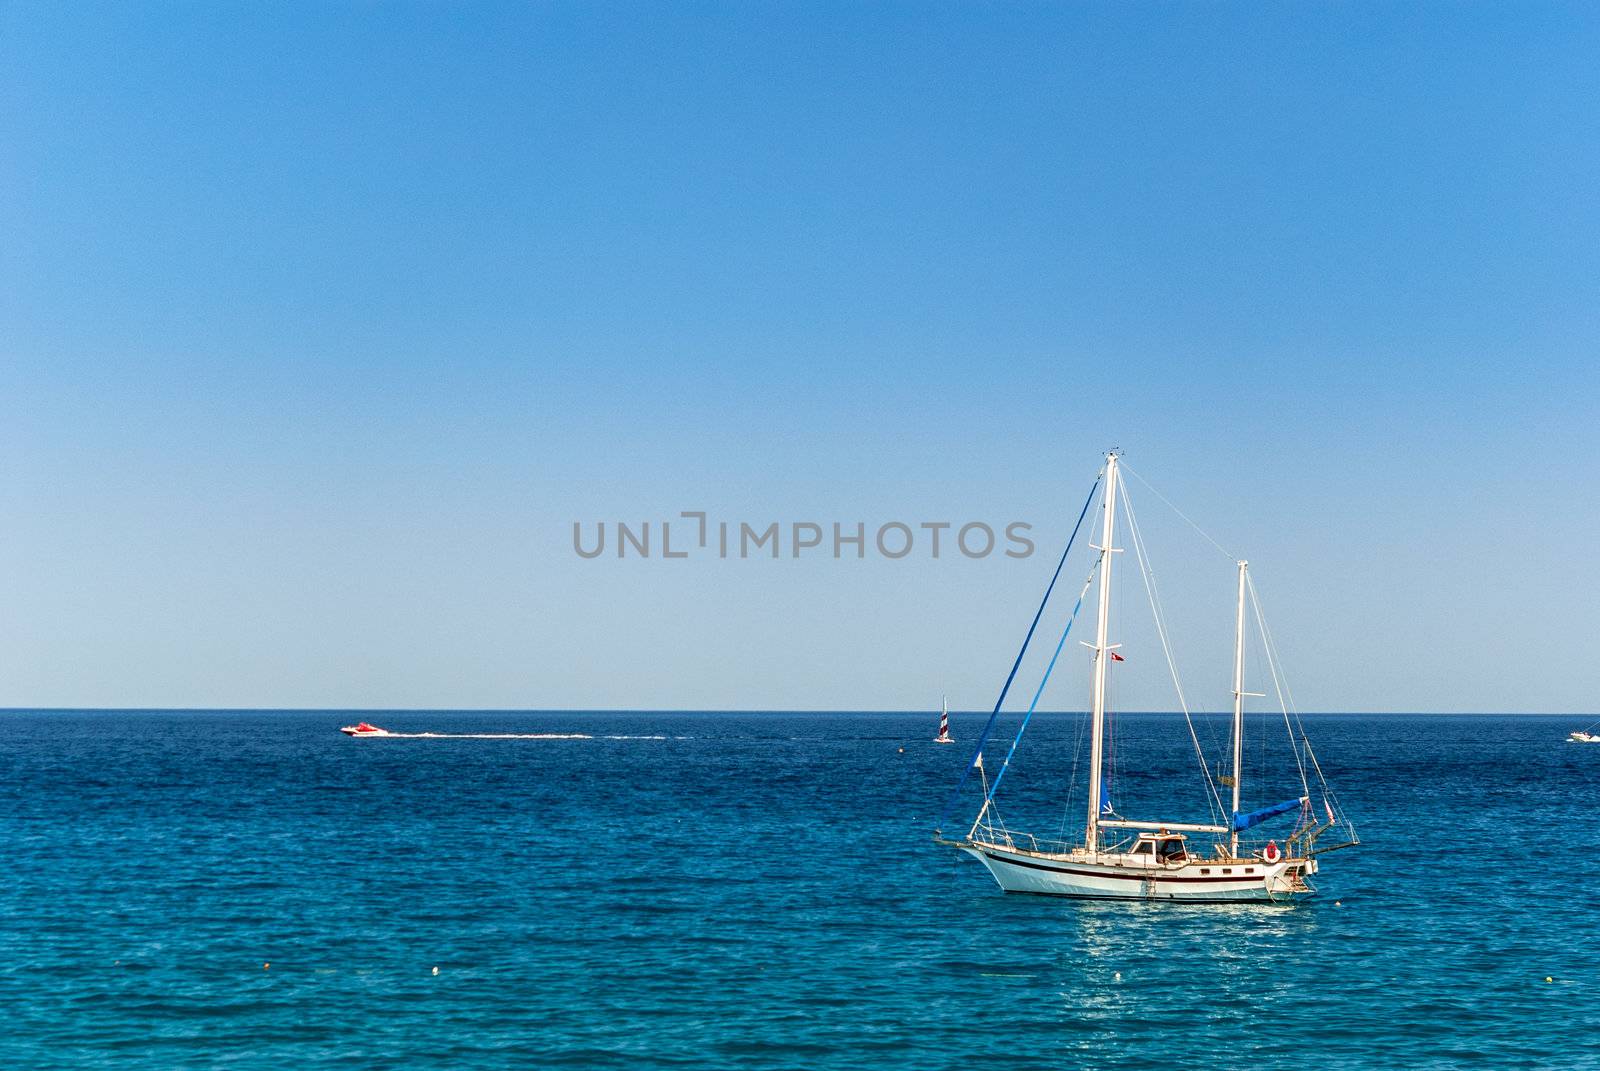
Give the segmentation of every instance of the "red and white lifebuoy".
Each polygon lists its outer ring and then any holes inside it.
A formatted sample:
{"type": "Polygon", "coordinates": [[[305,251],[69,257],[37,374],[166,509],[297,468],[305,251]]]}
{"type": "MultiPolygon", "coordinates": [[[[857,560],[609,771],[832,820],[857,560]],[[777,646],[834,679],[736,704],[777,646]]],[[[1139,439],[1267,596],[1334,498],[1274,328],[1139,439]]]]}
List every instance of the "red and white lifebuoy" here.
{"type": "Polygon", "coordinates": [[[1280,851],[1275,841],[1269,841],[1263,852],[1263,858],[1267,863],[1276,863],[1280,857],[1280,851]]]}

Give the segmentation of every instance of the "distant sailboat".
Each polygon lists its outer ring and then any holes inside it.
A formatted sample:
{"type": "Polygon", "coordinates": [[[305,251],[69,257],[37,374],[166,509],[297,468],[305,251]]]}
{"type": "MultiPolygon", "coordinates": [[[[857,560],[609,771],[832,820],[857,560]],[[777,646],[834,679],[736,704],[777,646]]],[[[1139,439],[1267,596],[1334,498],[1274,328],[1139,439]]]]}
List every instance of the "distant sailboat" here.
{"type": "Polygon", "coordinates": [[[949,722],[947,696],[942,698],[942,708],[938,734],[932,742],[943,744],[948,744],[956,742],[949,732],[949,722]]]}
{"type": "MultiPolygon", "coordinates": [[[[949,840],[936,831],[938,842],[968,853],[983,863],[1003,890],[1095,899],[1209,902],[1292,900],[1314,892],[1307,879],[1318,871],[1319,854],[1358,843],[1348,822],[1340,818],[1310,746],[1286,702],[1283,707],[1301,793],[1293,799],[1242,812],[1244,697],[1244,663],[1247,601],[1254,605],[1272,679],[1282,702],[1284,695],[1274,649],[1265,631],[1244,561],[1237,561],[1230,772],[1220,776],[1211,769],[1198,742],[1180,684],[1177,693],[1200,766],[1209,821],[1135,820],[1118,814],[1105,790],[1111,743],[1107,720],[1108,673],[1112,664],[1125,662],[1110,639],[1111,579],[1118,505],[1126,512],[1134,556],[1145,578],[1163,649],[1171,657],[1163,616],[1158,607],[1141,536],[1119,478],[1119,454],[1113,450],[1079,517],[1080,526],[1098,490],[1102,516],[1098,555],[1054,653],[1058,657],[1091,585],[1098,578],[1097,640],[1091,645],[1092,695],[1087,783],[1087,825],[1080,842],[1046,840],[1006,827],[993,802],[1012,755],[989,780],[980,757],[995,718],[978,738],[976,755],[961,780],[978,770],[985,799],[966,834],[949,840]],[[1277,839],[1243,845],[1240,834],[1283,814],[1296,817],[1280,848],[1277,839]],[[1319,845],[1317,839],[1339,824],[1350,834],[1341,844],[1319,845]],[[1208,850],[1192,841],[1209,840],[1208,850]],[[1323,806],[1312,806],[1314,792],[1323,806]]],[[[1014,753],[1057,659],[1053,656],[1010,749],[1014,753]]],[[[994,710],[996,718],[1028,645],[1026,639],[994,710]]],[[[944,815],[947,819],[960,797],[960,785],[944,815]]]]}

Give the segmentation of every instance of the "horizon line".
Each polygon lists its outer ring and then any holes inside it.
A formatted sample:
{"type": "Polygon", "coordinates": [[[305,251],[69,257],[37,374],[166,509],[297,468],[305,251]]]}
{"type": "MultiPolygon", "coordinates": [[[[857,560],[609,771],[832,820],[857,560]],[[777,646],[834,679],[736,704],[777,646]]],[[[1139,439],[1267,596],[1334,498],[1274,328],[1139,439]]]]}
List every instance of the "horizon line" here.
{"type": "MultiPolygon", "coordinates": [[[[149,706],[106,707],[97,706],[0,706],[0,715],[22,713],[325,713],[329,714],[416,713],[462,714],[713,714],[756,715],[815,714],[914,715],[938,714],[934,708],[672,708],[621,707],[617,708],[429,707],[307,707],[149,706]]],[[[1291,712],[1302,717],[1341,716],[1438,716],[1577,717],[1600,716],[1600,712],[1567,712],[1482,710],[1437,711],[1393,710],[1321,710],[1291,712]]],[[[1116,715],[1180,716],[1183,710],[1129,710],[1110,712],[1116,715]]],[[[1088,710],[1039,710],[1040,715],[1088,715],[1088,710]]],[[[1231,716],[1231,710],[1189,711],[1190,716],[1231,716]]],[[[989,711],[951,709],[950,714],[989,716],[989,711]]],[[[1023,715],[1022,710],[1001,710],[1000,715],[1023,715]]],[[[1251,713],[1271,715],[1278,712],[1266,710],[1251,713]]]]}

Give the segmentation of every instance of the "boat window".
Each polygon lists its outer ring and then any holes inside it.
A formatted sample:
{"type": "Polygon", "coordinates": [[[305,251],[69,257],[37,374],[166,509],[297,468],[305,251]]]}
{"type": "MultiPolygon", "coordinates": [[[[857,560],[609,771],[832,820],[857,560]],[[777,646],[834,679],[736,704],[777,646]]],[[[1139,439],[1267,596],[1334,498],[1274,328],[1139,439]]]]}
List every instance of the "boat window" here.
{"type": "Polygon", "coordinates": [[[1225,874],[1232,874],[1232,868],[1223,868],[1222,872],[1225,874]]]}
{"type": "Polygon", "coordinates": [[[1202,868],[1200,872],[1203,875],[1209,875],[1211,872],[1210,868],[1202,868]]]}
{"type": "Polygon", "coordinates": [[[1157,852],[1158,859],[1164,861],[1185,859],[1186,855],[1182,841],[1174,839],[1161,842],[1157,852]]]}
{"type": "Polygon", "coordinates": [[[1140,841],[1134,850],[1134,854],[1142,854],[1147,855],[1151,853],[1153,845],[1148,841],[1140,841]]]}

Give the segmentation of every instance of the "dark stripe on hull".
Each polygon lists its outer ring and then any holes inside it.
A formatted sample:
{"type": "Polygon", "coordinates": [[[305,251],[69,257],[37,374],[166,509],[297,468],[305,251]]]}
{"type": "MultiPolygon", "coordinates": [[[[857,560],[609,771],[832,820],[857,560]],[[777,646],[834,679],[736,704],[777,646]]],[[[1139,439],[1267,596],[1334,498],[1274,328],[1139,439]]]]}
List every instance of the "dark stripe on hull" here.
{"type": "MultiPolygon", "coordinates": [[[[1287,893],[1268,898],[1263,889],[1260,896],[1243,897],[1184,897],[1128,895],[1105,895],[1033,890],[1012,890],[1001,888],[1004,895],[1031,895],[1106,902],[1132,902],[1174,904],[1207,905],[1250,903],[1254,902],[1286,904],[1296,897],[1287,893]]],[[[1297,894],[1301,899],[1310,894],[1297,894]]]]}

